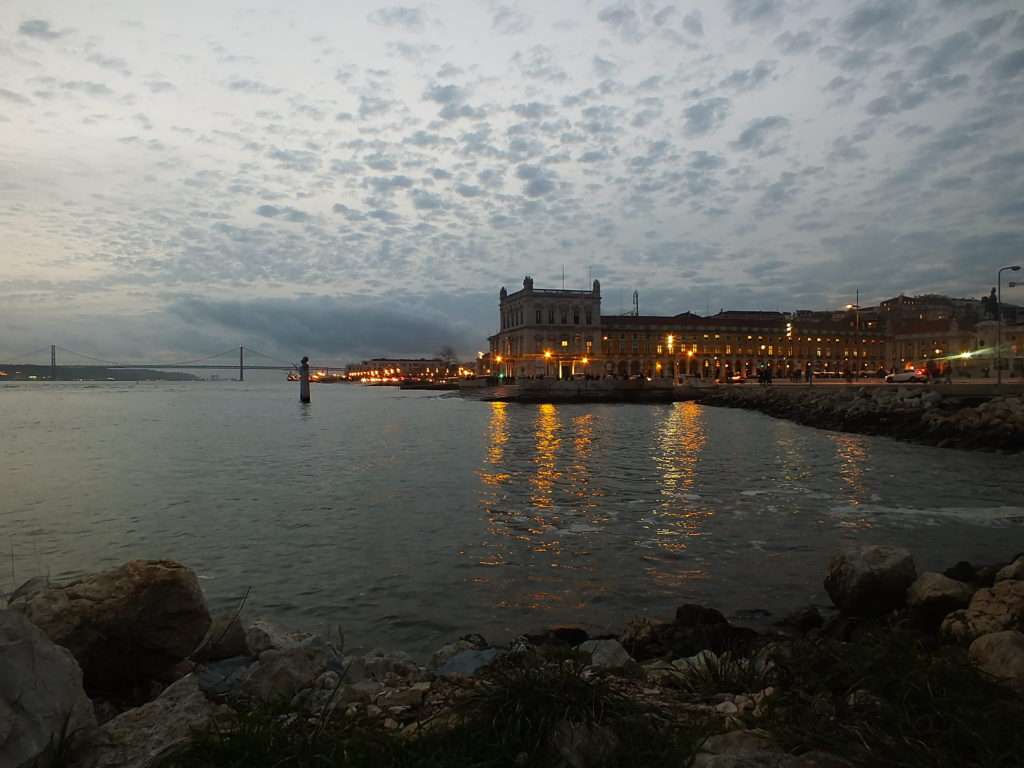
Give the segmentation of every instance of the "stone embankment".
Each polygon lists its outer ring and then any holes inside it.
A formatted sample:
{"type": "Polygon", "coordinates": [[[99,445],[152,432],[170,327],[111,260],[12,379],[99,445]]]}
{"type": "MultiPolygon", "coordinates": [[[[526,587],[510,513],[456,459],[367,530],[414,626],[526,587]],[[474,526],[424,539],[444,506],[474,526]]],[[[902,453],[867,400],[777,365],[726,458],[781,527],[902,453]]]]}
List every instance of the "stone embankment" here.
{"type": "Polygon", "coordinates": [[[199,740],[240,734],[246,713],[273,704],[282,728],[309,722],[319,735],[332,723],[357,723],[406,746],[477,722],[471,713],[500,695],[509,717],[523,717],[526,725],[543,719],[539,713],[519,711],[516,695],[538,708],[551,699],[557,718],[546,735],[508,764],[589,767],[630,764],[622,731],[626,703],[642,714],[644,726],[698,734],[682,763],[705,768],[805,768],[888,764],[894,754],[902,765],[964,765],[955,749],[1020,755],[1022,737],[1015,726],[999,729],[1001,719],[1024,713],[1024,557],[988,568],[959,563],[944,573],[920,573],[906,550],[876,546],[836,554],[823,584],[835,607],[826,618],[813,606],[797,612],[766,633],[735,626],[715,609],[683,604],[672,621],[631,620],[620,635],[592,638],[579,628],[555,628],[498,647],[473,634],[441,647],[426,664],[399,652],[347,653],[338,629],[321,636],[289,631],[268,620],[226,614],[211,618],[194,574],[177,563],[136,561],[61,587],[35,579],[14,593],[0,616],[0,766],[43,768],[151,768],[176,759],[199,740]],[[582,689],[598,692],[615,706],[559,700],[582,689]],[[921,690],[929,691],[922,713],[912,708],[921,690]],[[930,750],[920,762],[902,759],[916,749],[930,750]],[[961,696],[967,703],[944,720],[943,707],[957,707],[961,696]],[[515,680],[530,680],[528,691],[514,685],[515,680]],[[912,721],[909,742],[898,739],[912,721]],[[537,695],[549,679],[552,689],[537,695]]]}
{"type": "Polygon", "coordinates": [[[1012,452],[1024,450],[1024,395],[997,396],[987,399],[968,399],[943,394],[919,385],[903,386],[820,386],[814,387],[735,385],[695,390],[694,400],[706,405],[751,409],[813,427],[848,432],[885,436],[942,447],[1012,452]]]}

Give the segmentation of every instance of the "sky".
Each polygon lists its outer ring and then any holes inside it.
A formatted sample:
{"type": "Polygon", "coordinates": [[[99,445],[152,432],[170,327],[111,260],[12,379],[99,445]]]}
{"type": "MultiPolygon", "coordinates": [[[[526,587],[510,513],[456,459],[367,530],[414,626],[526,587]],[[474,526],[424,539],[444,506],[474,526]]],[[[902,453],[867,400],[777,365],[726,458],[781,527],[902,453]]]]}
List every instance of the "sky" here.
{"type": "Polygon", "coordinates": [[[497,330],[499,288],[517,289],[527,273],[541,286],[580,288],[600,278],[605,315],[627,308],[636,289],[642,314],[754,309],[830,308],[908,293],[987,294],[999,266],[1024,260],[1024,6],[996,0],[773,0],[542,2],[447,0],[414,5],[298,0],[107,0],[5,0],[0,12],[0,360],[52,343],[114,361],[172,361],[244,344],[284,357],[340,361],[378,354],[427,355],[447,344],[469,357],[497,330]]]}

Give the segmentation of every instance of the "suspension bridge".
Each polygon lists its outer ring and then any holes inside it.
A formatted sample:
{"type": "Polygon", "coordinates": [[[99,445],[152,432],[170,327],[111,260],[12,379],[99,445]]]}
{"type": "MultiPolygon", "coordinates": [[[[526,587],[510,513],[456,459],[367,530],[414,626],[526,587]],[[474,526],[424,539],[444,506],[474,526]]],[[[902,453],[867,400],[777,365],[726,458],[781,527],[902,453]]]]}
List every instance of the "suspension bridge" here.
{"type": "MultiPolygon", "coordinates": [[[[49,379],[56,380],[63,377],[74,378],[75,369],[102,367],[108,369],[140,370],[145,369],[174,369],[237,370],[239,380],[244,381],[245,370],[290,370],[299,368],[299,362],[280,359],[245,345],[241,345],[193,359],[162,362],[138,362],[109,360],[66,348],[55,344],[12,356],[11,362],[4,367],[31,366],[43,368],[48,367],[44,356],[48,353],[49,379]],[[73,362],[64,362],[64,356],[70,356],[73,362]],[[58,366],[58,353],[61,353],[61,362],[58,366]]],[[[320,369],[341,368],[341,365],[318,365],[320,369]]]]}

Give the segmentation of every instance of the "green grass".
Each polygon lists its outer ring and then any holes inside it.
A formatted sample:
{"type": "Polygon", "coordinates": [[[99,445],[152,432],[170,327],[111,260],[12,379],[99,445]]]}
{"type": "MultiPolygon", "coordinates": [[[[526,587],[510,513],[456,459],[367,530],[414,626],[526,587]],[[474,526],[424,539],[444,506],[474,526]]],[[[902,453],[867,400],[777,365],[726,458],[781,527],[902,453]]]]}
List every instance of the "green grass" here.
{"type": "Polygon", "coordinates": [[[165,762],[162,768],[406,768],[517,768],[558,765],[560,761],[550,736],[563,720],[604,735],[601,765],[620,768],[660,765],[686,766],[707,732],[704,723],[680,724],[617,693],[605,678],[585,679],[583,657],[565,653],[549,654],[532,653],[499,661],[482,679],[451,704],[457,725],[435,729],[411,739],[383,730],[374,722],[350,717],[317,722],[282,710],[256,709],[241,713],[239,725],[229,732],[203,734],[194,743],[165,762]]]}
{"type": "Polygon", "coordinates": [[[826,640],[796,642],[777,657],[778,693],[769,700],[767,726],[787,748],[797,750],[822,749],[852,760],[858,765],[886,768],[1007,768],[1024,765],[1024,698],[980,675],[969,664],[963,649],[951,646],[936,647],[916,637],[888,632],[850,644],[826,640]],[[856,691],[865,691],[859,703],[849,698],[856,691]]]}
{"type": "Polygon", "coordinates": [[[744,694],[758,692],[774,683],[773,666],[754,656],[745,657],[726,652],[718,655],[709,654],[694,664],[682,670],[676,685],[685,690],[706,695],[721,693],[744,694]]]}

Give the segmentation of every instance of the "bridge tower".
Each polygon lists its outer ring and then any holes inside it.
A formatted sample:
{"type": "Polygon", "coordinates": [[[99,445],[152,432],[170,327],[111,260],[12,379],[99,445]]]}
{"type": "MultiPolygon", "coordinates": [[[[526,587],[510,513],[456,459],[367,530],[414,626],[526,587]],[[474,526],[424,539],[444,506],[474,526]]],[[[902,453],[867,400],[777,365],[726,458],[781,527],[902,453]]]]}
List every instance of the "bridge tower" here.
{"type": "Polygon", "coordinates": [[[239,382],[244,381],[244,346],[240,344],[239,351],[239,382]]]}
{"type": "Polygon", "coordinates": [[[55,381],[57,377],[56,372],[56,345],[51,344],[50,349],[50,355],[51,359],[50,363],[51,369],[51,375],[50,377],[51,381],[55,381]]]}

